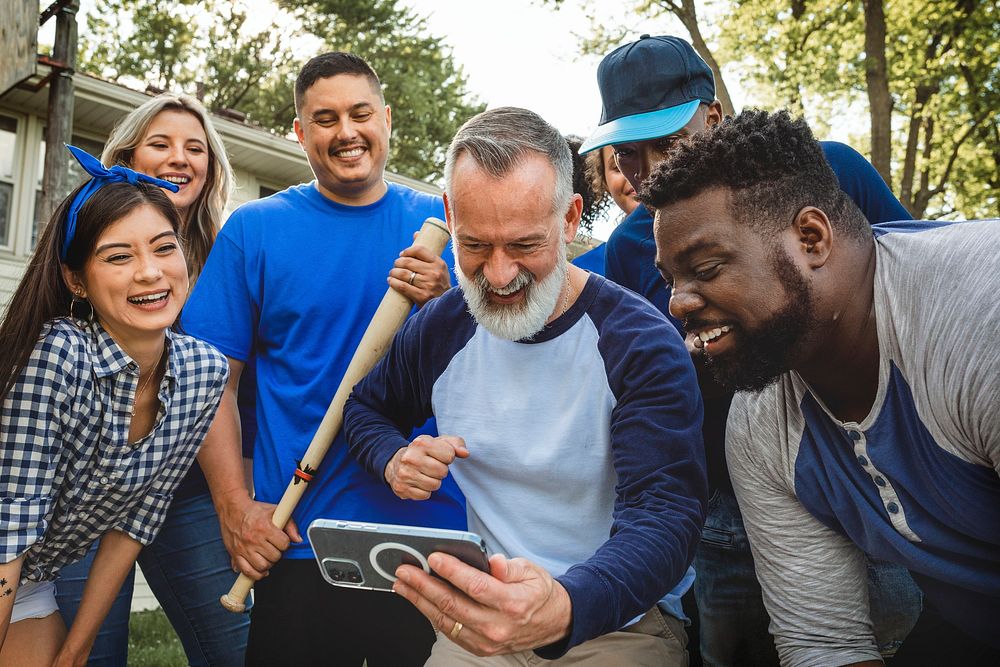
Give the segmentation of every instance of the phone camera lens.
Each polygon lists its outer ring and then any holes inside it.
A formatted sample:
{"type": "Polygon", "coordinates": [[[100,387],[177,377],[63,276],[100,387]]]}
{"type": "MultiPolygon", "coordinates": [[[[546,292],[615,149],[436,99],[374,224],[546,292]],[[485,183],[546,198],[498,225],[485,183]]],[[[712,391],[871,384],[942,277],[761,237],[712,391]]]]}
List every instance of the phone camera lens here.
{"type": "Polygon", "coordinates": [[[360,573],[356,572],[351,572],[348,576],[348,581],[352,583],[360,583],[362,579],[360,573]]]}
{"type": "Polygon", "coordinates": [[[344,572],[338,569],[334,569],[331,573],[331,578],[335,581],[342,581],[344,578],[344,572]]]}

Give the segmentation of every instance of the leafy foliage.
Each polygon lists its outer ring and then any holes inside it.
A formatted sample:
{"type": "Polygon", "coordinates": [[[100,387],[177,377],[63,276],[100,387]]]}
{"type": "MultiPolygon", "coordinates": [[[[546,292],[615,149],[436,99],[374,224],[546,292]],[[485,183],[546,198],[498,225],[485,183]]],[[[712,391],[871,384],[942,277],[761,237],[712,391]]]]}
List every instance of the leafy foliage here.
{"type": "Polygon", "coordinates": [[[296,72],[309,57],[326,50],[353,51],[370,62],[383,80],[387,102],[393,107],[393,129],[389,167],[397,173],[420,179],[440,179],[446,146],[463,121],[484,108],[467,90],[465,76],[441,38],[430,36],[423,18],[392,0],[283,0],[273,5],[273,24],[255,29],[247,2],[176,0],[170,4],[146,0],[96,0],[96,11],[87,16],[86,29],[81,33],[80,68],[113,81],[131,81],[161,89],[181,90],[199,95],[212,110],[231,109],[243,113],[251,121],[282,134],[289,132],[294,115],[293,89],[296,72]]]}
{"type": "MultiPolygon", "coordinates": [[[[1000,217],[1000,132],[996,113],[1000,100],[1000,8],[995,2],[971,0],[721,0],[703,3],[677,0],[626,0],[616,14],[628,18],[609,22],[596,0],[575,0],[595,15],[595,34],[580,40],[583,52],[602,53],[634,35],[641,20],[676,16],[703,57],[707,49],[730,72],[737,72],[754,105],[770,108],[784,107],[806,117],[819,137],[827,133],[833,124],[867,112],[871,120],[890,116],[885,175],[904,205],[917,217],[1000,217]],[[880,54],[866,51],[866,32],[877,27],[866,20],[865,7],[875,6],[885,18],[885,82],[889,95],[883,108],[875,108],[869,96],[877,82],[868,75],[880,54]],[[705,51],[697,47],[704,32],[705,51]],[[696,3],[700,16],[690,11],[696,3]]],[[[857,123],[850,142],[860,150],[873,152],[871,123],[857,123]]],[[[538,0],[543,4],[562,6],[570,0],[538,0]]],[[[647,32],[658,31],[647,22],[647,32]]]]}

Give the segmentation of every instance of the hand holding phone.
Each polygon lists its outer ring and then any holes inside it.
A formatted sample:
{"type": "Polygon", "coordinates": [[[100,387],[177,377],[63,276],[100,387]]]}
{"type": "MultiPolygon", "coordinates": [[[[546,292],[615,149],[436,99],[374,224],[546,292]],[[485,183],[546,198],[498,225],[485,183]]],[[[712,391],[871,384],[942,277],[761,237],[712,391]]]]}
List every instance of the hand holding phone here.
{"type": "Polygon", "coordinates": [[[308,531],[309,538],[323,577],[328,583],[338,586],[390,591],[396,580],[395,571],[402,564],[412,565],[429,574],[433,574],[428,562],[429,555],[437,551],[448,554],[484,572],[489,572],[489,563],[484,541],[476,534],[463,531],[336,520],[317,519],[310,524],[308,531]]]}
{"type": "Polygon", "coordinates": [[[469,452],[462,437],[446,435],[434,437],[422,435],[412,441],[407,447],[401,448],[395,453],[386,466],[384,476],[394,493],[402,499],[424,500],[430,497],[431,493],[440,488],[442,481],[448,474],[448,466],[452,464],[456,458],[468,458],[469,452]]]}

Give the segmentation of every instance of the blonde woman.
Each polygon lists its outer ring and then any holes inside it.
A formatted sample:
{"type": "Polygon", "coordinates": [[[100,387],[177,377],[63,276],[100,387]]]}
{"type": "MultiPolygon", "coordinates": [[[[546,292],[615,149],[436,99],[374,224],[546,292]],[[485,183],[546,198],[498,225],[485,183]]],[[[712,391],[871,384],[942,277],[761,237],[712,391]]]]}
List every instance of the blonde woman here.
{"type": "MultiPolygon", "coordinates": [[[[152,591],[180,637],[191,666],[242,665],[249,623],[247,615],[232,615],[221,608],[217,598],[231,586],[233,574],[204,476],[196,463],[178,487],[163,527],[153,543],[145,547],[136,559],[152,591]]],[[[164,94],[151,99],[126,116],[112,131],[101,157],[105,166],[121,165],[177,185],[178,191],[166,193],[180,214],[180,230],[192,285],[200,272],[220,226],[233,180],[225,149],[204,107],[194,98],[184,95],[164,94]]],[[[102,627],[90,655],[90,665],[127,665],[128,622],[135,571],[131,572],[102,627]]],[[[63,568],[57,587],[57,600],[67,626],[76,617],[97,547],[83,561],[63,568]]]]}

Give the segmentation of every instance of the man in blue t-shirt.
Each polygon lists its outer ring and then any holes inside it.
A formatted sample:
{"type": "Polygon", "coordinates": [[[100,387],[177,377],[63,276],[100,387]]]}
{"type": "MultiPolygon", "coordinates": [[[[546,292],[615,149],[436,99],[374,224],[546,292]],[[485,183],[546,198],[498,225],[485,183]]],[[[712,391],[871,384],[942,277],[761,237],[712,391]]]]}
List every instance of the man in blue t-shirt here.
{"type": "MultiPolygon", "coordinates": [[[[608,54],[599,66],[598,79],[604,105],[599,128],[581,145],[581,153],[612,145],[620,170],[638,192],[651,171],[684,139],[713,128],[722,120],[721,104],[716,100],[714,78],[709,67],[686,41],[672,36],[655,37],[647,35],[608,54]]],[[[705,407],[703,430],[711,495],[709,511],[695,563],[696,579],[694,588],[699,614],[700,647],[706,664],[725,665],[737,662],[737,657],[756,665],[777,664],[777,655],[768,632],[768,619],[754,571],[754,564],[725,461],[726,422],[732,395],[715,384],[703,368],[700,351],[687,341],[696,361],[705,407]]],[[[614,230],[606,245],[605,276],[643,295],[683,332],[682,324],[668,313],[670,292],[655,267],[656,248],[653,236],[653,220],[647,208],[640,205],[614,230]]],[[[870,164],[852,148],[836,142],[822,142],[823,151],[842,187],[872,223],[911,218],[870,164]]],[[[876,562],[872,564],[872,595],[877,634],[882,648],[889,652],[899,644],[919,614],[920,593],[902,568],[876,562]]]]}
{"type": "Polygon", "coordinates": [[[450,287],[449,264],[423,248],[411,246],[413,234],[427,217],[444,218],[442,199],[383,180],[392,118],[376,74],[360,57],[344,53],[328,53],[309,60],[296,79],[294,129],[317,179],[237,208],[221,231],[183,315],[186,331],[213,344],[229,357],[232,376],[217,417],[200,454],[234,566],[260,583],[256,587],[247,655],[247,665],[328,664],[332,654],[343,665],[422,665],[434,640],[434,630],[410,604],[394,595],[326,586],[298,529],[321,517],[464,529],[466,515],[459,491],[449,480],[425,504],[402,501],[349,457],[343,436],[337,437],[284,532],[271,525],[271,515],[318,426],[360,340],[388,285],[421,306],[450,287]],[[254,449],[254,501],[246,490],[240,462],[240,422],[235,402],[240,372],[251,357],[256,363],[256,437],[254,449]]]}

